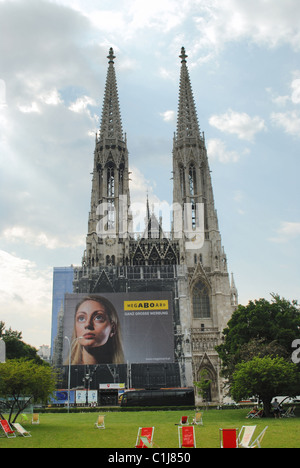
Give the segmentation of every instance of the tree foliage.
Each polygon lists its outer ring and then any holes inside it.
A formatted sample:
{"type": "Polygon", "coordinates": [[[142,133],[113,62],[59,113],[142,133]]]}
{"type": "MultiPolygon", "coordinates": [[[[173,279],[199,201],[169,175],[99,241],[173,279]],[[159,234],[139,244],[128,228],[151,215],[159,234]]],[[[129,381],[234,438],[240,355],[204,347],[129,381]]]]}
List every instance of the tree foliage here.
{"type": "Polygon", "coordinates": [[[283,395],[295,393],[299,387],[300,381],[297,366],[281,357],[275,357],[267,356],[261,357],[257,356],[247,362],[243,362],[237,365],[232,377],[231,388],[231,395],[237,401],[255,396],[263,402],[265,414],[269,417],[272,398],[277,395],[283,395]]]}
{"type": "Polygon", "coordinates": [[[33,360],[37,363],[43,364],[42,360],[37,354],[37,349],[27,344],[22,341],[22,332],[14,331],[10,328],[5,330],[5,323],[0,320],[0,338],[5,342],[6,348],[6,360],[25,358],[23,359],[33,360]]]}
{"type": "Polygon", "coordinates": [[[0,408],[2,419],[4,412],[9,414],[9,421],[14,422],[20,413],[22,413],[29,404],[39,402],[46,403],[50,394],[54,393],[56,378],[53,369],[47,365],[40,365],[32,361],[22,359],[20,360],[11,360],[0,365],[0,408]]]}
{"type": "Polygon", "coordinates": [[[277,295],[273,294],[270,302],[265,299],[250,301],[247,306],[239,305],[229,321],[227,327],[224,331],[224,342],[216,348],[222,361],[223,376],[224,374],[229,380],[234,371],[237,364],[244,360],[248,360],[258,354],[262,356],[266,355],[279,356],[287,358],[291,355],[291,350],[292,342],[299,337],[300,317],[300,311],[296,301],[291,302],[277,295]]]}

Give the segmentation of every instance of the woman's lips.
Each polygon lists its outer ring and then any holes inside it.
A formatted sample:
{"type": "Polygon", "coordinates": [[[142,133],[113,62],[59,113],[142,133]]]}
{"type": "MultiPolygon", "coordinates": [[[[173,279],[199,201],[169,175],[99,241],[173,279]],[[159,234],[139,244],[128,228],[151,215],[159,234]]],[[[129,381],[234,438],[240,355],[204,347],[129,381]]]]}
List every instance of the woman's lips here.
{"type": "Polygon", "coordinates": [[[88,339],[92,339],[96,336],[95,335],[91,333],[86,333],[88,334],[83,335],[83,338],[88,339]]]}

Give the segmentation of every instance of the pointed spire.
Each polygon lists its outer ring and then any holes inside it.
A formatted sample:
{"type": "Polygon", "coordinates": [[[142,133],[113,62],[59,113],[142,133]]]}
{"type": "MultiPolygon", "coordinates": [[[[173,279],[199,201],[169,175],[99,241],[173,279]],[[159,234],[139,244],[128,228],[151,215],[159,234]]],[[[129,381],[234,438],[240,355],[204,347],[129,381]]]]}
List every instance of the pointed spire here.
{"type": "Polygon", "coordinates": [[[178,108],[177,127],[177,140],[188,138],[200,138],[200,133],[197,116],[192,89],[187,66],[186,61],[187,57],[184,46],[182,47],[180,56],[182,65],[181,66],[180,83],[179,104],[178,108]]]}
{"type": "Polygon", "coordinates": [[[100,129],[100,140],[107,139],[115,139],[123,141],[123,133],[122,126],[119,103],[116,77],[114,65],[114,61],[115,57],[114,53],[113,48],[110,48],[108,57],[109,61],[109,65],[107,75],[105,91],[102,114],[102,119],[100,129]]]}

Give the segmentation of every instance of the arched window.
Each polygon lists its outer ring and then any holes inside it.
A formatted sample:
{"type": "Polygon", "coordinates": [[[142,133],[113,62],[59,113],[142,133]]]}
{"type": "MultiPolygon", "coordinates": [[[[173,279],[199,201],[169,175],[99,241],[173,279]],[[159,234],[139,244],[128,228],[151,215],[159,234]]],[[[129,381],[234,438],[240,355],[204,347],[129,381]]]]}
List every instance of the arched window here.
{"type": "Polygon", "coordinates": [[[203,282],[199,280],[194,286],[192,295],[193,303],[193,318],[197,319],[204,318],[210,318],[210,303],[208,290],[207,286],[203,282]]]}
{"type": "Polygon", "coordinates": [[[183,199],[185,196],[185,173],[184,168],[181,164],[179,167],[180,184],[181,190],[181,195],[183,199]]]}
{"type": "Polygon", "coordinates": [[[107,166],[107,196],[108,212],[107,216],[108,222],[108,227],[107,225],[108,230],[113,230],[115,227],[115,199],[114,201],[115,193],[115,167],[113,163],[109,162],[107,166]]]}
{"type": "Polygon", "coordinates": [[[114,164],[110,162],[107,167],[107,194],[108,198],[114,197],[115,195],[115,171],[114,164]]]}
{"type": "Polygon", "coordinates": [[[192,228],[195,229],[196,227],[196,203],[195,199],[196,191],[196,172],[194,164],[192,163],[189,168],[189,181],[190,199],[192,210],[192,228]]]}

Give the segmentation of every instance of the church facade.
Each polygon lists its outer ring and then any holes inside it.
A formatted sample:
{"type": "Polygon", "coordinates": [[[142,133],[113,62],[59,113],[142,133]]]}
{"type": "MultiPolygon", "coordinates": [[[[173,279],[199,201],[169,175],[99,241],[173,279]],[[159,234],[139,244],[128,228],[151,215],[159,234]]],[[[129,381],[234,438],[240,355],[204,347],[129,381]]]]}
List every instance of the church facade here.
{"type": "Polygon", "coordinates": [[[173,179],[173,197],[170,232],[165,233],[161,222],[151,210],[147,199],[144,233],[139,235],[134,232],[133,214],[131,210],[129,158],[126,137],[123,132],[115,67],[115,57],[112,47],[108,56],[108,67],[100,129],[96,136],[90,208],[86,244],[81,266],[74,268],[73,293],[114,293],[167,291],[171,293],[173,302],[174,361],[178,370],[177,386],[190,387],[204,375],[210,382],[209,401],[220,402],[223,395],[219,359],[215,348],[220,342],[223,330],[237,305],[238,297],[233,278],[228,273],[226,254],[222,245],[214,199],[204,133],[200,132],[187,63],[187,56],[183,47],[180,56],[181,60],[177,126],[173,141],[172,167],[173,179]]]}

